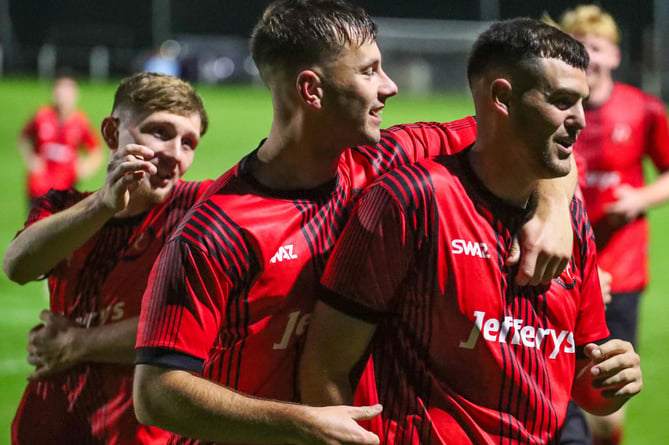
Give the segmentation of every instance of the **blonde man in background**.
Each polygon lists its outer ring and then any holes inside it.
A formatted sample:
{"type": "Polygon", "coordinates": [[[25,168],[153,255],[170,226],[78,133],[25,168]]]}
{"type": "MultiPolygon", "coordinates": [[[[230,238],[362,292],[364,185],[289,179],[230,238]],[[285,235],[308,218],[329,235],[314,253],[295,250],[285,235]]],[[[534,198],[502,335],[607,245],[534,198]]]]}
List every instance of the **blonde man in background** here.
{"type": "MultiPolygon", "coordinates": [[[[640,297],[648,282],[648,223],[645,217],[647,210],[669,200],[669,136],[665,105],[662,101],[631,86],[614,81],[612,73],[620,64],[620,32],[613,17],[596,5],[581,5],[564,13],[559,22],[559,26],[584,44],[590,56],[587,77],[590,94],[585,110],[587,124],[575,145],[575,151],[584,158],[586,169],[582,186],[585,203],[596,236],[599,266],[612,275],[611,289],[612,301],[607,307],[606,318],[612,337],[627,340],[636,346],[638,314],[640,297]],[[649,157],[659,172],[657,179],[648,185],[644,180],[642,162],[645,157],[649,157]]],[[[625,409],[621,409],[606,417],[588,417],[595,445],[622,443],[625,409]]]]}

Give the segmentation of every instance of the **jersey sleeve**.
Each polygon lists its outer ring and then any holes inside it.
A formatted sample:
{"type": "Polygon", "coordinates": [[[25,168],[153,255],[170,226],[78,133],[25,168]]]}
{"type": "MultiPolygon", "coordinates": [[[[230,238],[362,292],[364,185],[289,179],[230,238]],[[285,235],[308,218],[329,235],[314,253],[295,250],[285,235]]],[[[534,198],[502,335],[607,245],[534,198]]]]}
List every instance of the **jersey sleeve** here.
{"type": "Polygon", "coordinates": [[[649,95],[645,95],[645,105],[646,119],[648,131],[647,153],[659,171],[663,172],[669,169],[669,129],[667,121],[666,109],[664,103],[654,97],[649,95]]]}
{"type": "Polygon", "coordinates": [[[223,320],[221,309],[225,307],[224,300],[231,286],[216,262],[203,251],[176,237],[166,244],[153,267],[142,302],[142,308],[138,330],[137,346],[137,363],[151,364],[166,367],[187,370],[193,372],[200,372],[204,359],[214,343],[219,331],[219,327],[223,320]]]}
{"type": "Polygon", "coordinates": [[[387,310],[398,287],[407,273],[412,257],[413,234],[411,230],[407,230],[406,217],[400,206],[382,186],[372,186],[364,193],[355,209],[354,213],[342,234],[330,258],[322,279],[323,291],[319,298],[327,304],[347,314],[373,323],[387,310]]]}
{"type": "Polygon", "coordinates": [[[475,142],[477,125],[474,117],[470,116],[465,118],[446,123],[432,122],[422,122],[411,124],[404,124],[392,127],[386,130],[389,139],[394,140],[397,147],[407,154],[410,163],[426,158],[447,154],[457,153],[475,142]]]}
{"type": "Polygon", "coordinates": [[[578,249],[575,253],[578,258],[582,278],[580,286],[580,302],[575,332],[575,342],[579,347],[589,343],[605,339],[610,335],[606,324],[604,307],[597,268],[596,249],[594,235],[586,214],[584,205],[579,199],[573,198],[571,206],[574,224],[576,228],[576,237],[578,249]]]}

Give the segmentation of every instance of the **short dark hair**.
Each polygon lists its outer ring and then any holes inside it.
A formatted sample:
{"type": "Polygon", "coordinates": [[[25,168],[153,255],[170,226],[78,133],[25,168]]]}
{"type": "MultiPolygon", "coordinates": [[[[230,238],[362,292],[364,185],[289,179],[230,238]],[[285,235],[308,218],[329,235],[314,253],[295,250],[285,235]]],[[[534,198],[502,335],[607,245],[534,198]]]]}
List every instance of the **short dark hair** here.
{"type": "Polygon", "coordinates": [[[188,116],[197,113],[201,119],[200,136],[204,135],[208,127],[208,117],[201,98],[191,85],[182,79],[164,74],[140,72],[123,79],[117,88],[112,109],[112,113],[118,109],[125,108],[135,112],[148,112],[165,111],[184,116],[188,116]]]}
{"type": "Polygon", "coordinates": [[[468,59],[467,74],[470,84],[473,77],[479,76],[492,69],[505,69],[514,73],[518,68],[528,67],[535,64],[537,59],[546,58],[553,58],[561,60],[573,67],[584,70],[588,67],[589,60],[588,53],[582,44],[567,34],[555,27],[538,20],[530,18],[515,18],[494,23],[478,37],[473,46],[468,59]]]}
{"type": "Polygon", "coordinates": [[[344,0],[278,0],[269,5],[254,28],[251,41],[251,51],[253,59],[264,81],[267,83],[275,69],[296,72],[317,63],[327,62],[337,57],[344,47],[350,45],[361,45],[376,39],[377,29],[376,25],[365,10],[344,0]]]}

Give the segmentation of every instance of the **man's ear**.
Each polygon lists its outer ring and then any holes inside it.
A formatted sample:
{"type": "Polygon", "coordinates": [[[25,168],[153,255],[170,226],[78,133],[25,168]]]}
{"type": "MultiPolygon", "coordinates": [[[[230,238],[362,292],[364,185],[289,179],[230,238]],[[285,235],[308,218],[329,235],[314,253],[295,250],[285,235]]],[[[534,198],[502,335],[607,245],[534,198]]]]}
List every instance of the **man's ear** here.
{"type": "Polygon", "coordinates": [[[500,112],[508,116],[512,93],[512,86],[508,79],[502,78],[497,78],[492,83],[490,89],[491,100],[495,109],[500,112]]]}
{"type": "Polygon", "coordinates": [[[103,119],[101,126],[101,133],[105,141],[109,148],[114,150],[118,148],[119,124],[119,119],[112,116],[108,116],[103,119]]]}
{"type": "Polygon", "coordinates": [[[318,109],[322,108],[323,90],[322,80],[319,74],[312,70],[303,70],[297,75],[296,86],[299,98],[309,106],[318,109]]]}

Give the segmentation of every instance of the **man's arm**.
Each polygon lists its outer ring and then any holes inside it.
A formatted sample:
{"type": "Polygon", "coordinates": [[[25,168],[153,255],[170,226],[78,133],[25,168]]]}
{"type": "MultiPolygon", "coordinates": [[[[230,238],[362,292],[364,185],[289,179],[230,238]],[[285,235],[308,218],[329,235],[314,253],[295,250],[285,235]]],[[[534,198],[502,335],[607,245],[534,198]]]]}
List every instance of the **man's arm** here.
{"type": "Polygon", "coordinates": [[[642,388],[642,376],[639,357],[630,343],[625,341],[614,339],[600,345],[592,343],[585,346],[585,353],[588,359],[577,360],[575,377],[572,392],[572,398],[585,410],[595,415],[607,415],[616,411],[621,407],[632,397],[640,392],[642,388]]]}
{"type": "Polygon", "coordinates": [[[627,185],[621,185],[615,191],[616,201],[606,206],[605,210],[609,219],[613,221],[615,225],[622,225],[635,219],[653,207],[665,203],[669,198],[669,170],[660,175],[651,183],[642,187],[637,188],[627,185]]]}
{"type": "Polygon", "coordinates": [[[351,371],[363,356],[377,326],[349,316],[319,301],[312,315],[304,349],[300,363],[298,380],[301,400],[306,403],[320,406],[338,404],[352,404],[354,389],[351,387],[350,376],[351,371]]]}
{"type": "Polygon", "coordinates": [[[520,285],[536,285],[540,283],[548,284],[554,278],[560,275],[571,259],[573,240],[573,229],[571,220],[570,207],[577,183],[577,171],[575,162],[572,155],[572,167],[569,175],[561,178],[540,181],[538,188],[538,202],[536,212],[532,219],[525,224],[522,229],[518,246],[514,249],[514,253],[507,260],[507,264],[519,264],[516,283],[520,285]]]}
{"type": "Polygon", "coordinates": [[[67,369],[77,364],[85,362],[128,364],[133,364],[135,356],[134,350],[138,321],[138,316],[118,322],[89,328],[85,328],[77,325],[64,316],[45,310],[39,315],[43,323],[36,326],[29,332],[28,353],[28,361],[31,365],[36,366],[36,370],[28,376],[28,380],[39,380],[67,369]]]}
{"type": "Polygon", "coordinates": [[[36,172],[43,169],[45,167],[43,159],[37,155],[34,149],[32,140],[27,136],[23,134],[19,134],[16,145],[26,167],[29,172],[36,172]]]}
{"type": "Polygon", "coordinates": [[[3,262],[3,269],[10,279],[21,284],[34,280],[48,272],[59,262],[67,257],[89,239],[112,217],[127,206],[129,199],[129,189],[137,184],[145,174],[156,174],[156,167],[145,159],[150,159],[153,155],[153,151],[145,147],[137,145],[130,145],[116,151],[109,165],[105,183],[102,189],[69,208],[34,223],[21,232],[8,246],[3,262]]]}
{"type": "Polygon", "coordinates": [[[318,408],[249,397],[181,370],[169,369],[139,363],[136,367],[133,393],[135,410],[138,420],[142,423],[156,426],[190,438],[223,443],[312,444],[379,444],[377,436],[358,425],[356,421],[371,419],[380,413],[381,406],[365,407],[337,406],[318,408]]]}
{"type": "Polygon", "coordinates": [[[77,158],[76,173],[77,171],[77,179],[87,179],[93,176],[101,166],[104,160],[103,153],[100,146],[95,146],[90,150],[77,158]]]}

